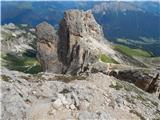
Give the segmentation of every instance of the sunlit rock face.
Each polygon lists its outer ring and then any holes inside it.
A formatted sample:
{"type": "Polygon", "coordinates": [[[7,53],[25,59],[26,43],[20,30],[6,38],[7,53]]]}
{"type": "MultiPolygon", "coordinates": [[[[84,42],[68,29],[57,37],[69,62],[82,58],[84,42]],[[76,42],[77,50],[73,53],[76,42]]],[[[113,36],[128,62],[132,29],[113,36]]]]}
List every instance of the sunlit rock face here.
{"type": "Polygon", "coordinates": [[[87,46],[87,39],[90,43],[94,41],[94,40],[98,41],[102,41],[103,39],[103,33],[101,28],[97,23],[94,18],[92,13],[89,11],[83,12],[85,11],[73,10],[69,10],[64,13],[64,20],[63,18],[60,24],[59,35],[60,40],[59,43],[59,57],[60,61],[68,68],[65,70],[64,68],[64,72],[67,70],[67,72],[84,72],[86,67],[88,66],[90,60],[91,64],[95,59],[96,55],[95,57],[90,50],[89,46],[87,46]]]}

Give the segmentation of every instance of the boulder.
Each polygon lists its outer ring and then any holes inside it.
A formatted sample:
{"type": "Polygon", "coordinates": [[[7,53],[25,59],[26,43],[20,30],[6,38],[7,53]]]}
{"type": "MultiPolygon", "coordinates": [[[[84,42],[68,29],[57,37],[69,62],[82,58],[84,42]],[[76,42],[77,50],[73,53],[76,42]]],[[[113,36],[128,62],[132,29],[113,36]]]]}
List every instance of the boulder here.
{"type": "Polygon", "coordinates": [[[113,76],[121,80],[127,81],[128,82],[133,83],[138,87],[150,93],[156,93],[157,95],[157,97],[160,93],[160,82],[159,73],[158,73],[154,71],[146,71],[142,69],[143,70],[133,69],[132,70],[131,69],[127,70],[118,70],[120,71],[114,70],[109,73],[110,76],[113,76]]]}

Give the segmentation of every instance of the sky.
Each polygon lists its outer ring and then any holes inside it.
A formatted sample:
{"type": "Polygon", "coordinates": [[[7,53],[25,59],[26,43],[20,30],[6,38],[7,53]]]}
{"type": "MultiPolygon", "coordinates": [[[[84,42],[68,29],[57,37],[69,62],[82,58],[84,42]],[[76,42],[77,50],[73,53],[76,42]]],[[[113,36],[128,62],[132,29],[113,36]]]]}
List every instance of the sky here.
{"type": "Polygon", "coordinates": [[[0,0],[3,1],[160,1],[160,0],[0,0]]]}

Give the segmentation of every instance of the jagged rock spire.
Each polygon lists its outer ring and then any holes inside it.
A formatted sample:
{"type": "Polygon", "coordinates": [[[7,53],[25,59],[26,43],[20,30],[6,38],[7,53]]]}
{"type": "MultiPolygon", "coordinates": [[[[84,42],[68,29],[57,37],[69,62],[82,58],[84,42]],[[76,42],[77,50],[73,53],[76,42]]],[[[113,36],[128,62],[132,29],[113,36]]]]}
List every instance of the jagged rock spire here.
{"type": "Polygon", "coordinates": [[[94,62],[97,60],[97,56],[96,52],[99,50],[95,48],[94,52],[93,54],[92,46],[89,46],[89,43],[93,43],[91,42],[96,41],[98,42],[103,40],[103,34],[102,29],[99,24],[95,21],[93,14],[89,11],[83,12],[85,11],[75,10],[69,10],[64,13],[64,17],[61,21],[60,23],[60,27],[57,34],[55,30],[52,26],[45,22],[44,22],[40,24],[36,27],[38,39],[37,45],[38,55],[37,55],[45,71],[56,73],[55,72],[57,68],[60,73],[67,73],[76,74],[82,72],[84,72],[87,68],[89,64],[94,62]],[[59,66],[56,65],[58,64],[59,66]]]}
{"type": "Polygon", "coordinates": [[[44,71],[56,73],[58,73],[62,70],[59,68],[57,67],[59,67],[59,63],[58,59],[57,50],[58,37],[56,33],[56,31],[53,26],[52,26],[46,22],[43,22],[36,26],[36,31],[38,39],[37,44],[37,57],[40,62],[42,66],[44,71]]]}

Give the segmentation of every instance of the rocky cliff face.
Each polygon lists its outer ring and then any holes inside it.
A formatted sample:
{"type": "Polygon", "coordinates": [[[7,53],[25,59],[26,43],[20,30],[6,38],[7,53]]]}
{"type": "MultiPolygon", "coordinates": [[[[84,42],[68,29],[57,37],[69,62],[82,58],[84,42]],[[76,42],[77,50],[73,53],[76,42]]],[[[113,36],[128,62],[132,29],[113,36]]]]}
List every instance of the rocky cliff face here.
{"type": "Polygon", "coordinates": [[[89,11],[71,10],[69,10],[64,13],[64,18],[61,20],[58,31],[55,31],[54,27],[45,22],[38,25],[37,25],[36,29],[38,38],[37,47],[38,54],[37,55],[39,60],[43,67],[44,71],[55,73],[63,73],[80,74],[90,70],[93,64],[97,62],[102,54],[104,54],[112,58],[117,63],[125,64],[130,65],[135,65],[142,66],[142,63],[134,59],[129,58],[122,54],[113,50],[109,42],[104,38],[102,29],[100,25],[95,21],[93,14],[89,11]]]}
{"type": "Polygon", "coordinates": [[[56,72],[63,73],[80,74],[78,73],[85,72],[88,68],[88,66],[98,60],[98,56],[100,53],[102,49],[98,49],[102,46],[98,43],[103,42],[103,34],[102,29],[96,22],[91,12],[89,11],[83,12],[85,11],[73,10],[69,10],[64,13],[64,17],[60,23],[60,27],[57,34],[54,29],[51,25],[50,25],[46,23],[42,23],[36,27],[37,31],[38,40],[37,47],[38,53],[38,57],[45,71],[56,73],[56,72]],[[58,55],[58,60],[57,58],[58,55]],[[58,69],[59,71],[56,70],[58,69]]]}
{"type": "Polygon", "coordinates": [[[87,67],[89,63],[95,62],[94,61],[97,56],[90,51],[90,47],[86,46],[87,44],[87,40],[91,42],[95,40],[98,41],[102,41],[103,35],[101,27],[97,24],[91,12],[89,11],[86,12],[77,10],[69,10],[64,13],[64,18],[61,22],[60,24],[59,35],[59,52],[59,58],[60,60],[66,68],[65,68],[63,72],[69,72],[74,73],[79,72],[83,72],[87,69],[84,68],[87,67]]]}
{"type": "Polygon", "coordinates": [[[160,94],[160,82],[159,73],[157,73],[157,71],[148,70],[142,69],[138,69],[118,70],[118,69],[116,70],[114,72],[114,70],[109,73],[110,76],[113,76],[121,80],[125,80],[126,81],[134,84],[138,87],[148,92],[157,94],[158,97],[160,94]]]}
{"type": "Polygon", "coordinates": [[[103,36],[103,34],[101,26],[96,22],[94,17],[92,13],[90,12],[92,11],[87,11],[73,10],[69,10],[64,13],[64,17],[60,24],[60,33],[64,32],[63,31],[67,33],[65,34],[68,34],[81,37],[90,36],[97,40],[98,41],[102,40],[103,36]]]}

